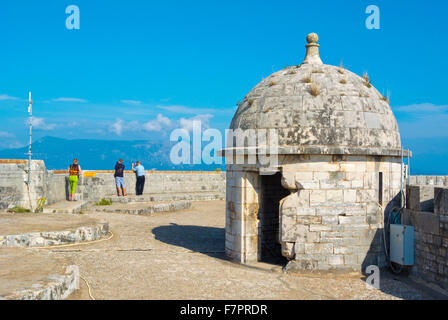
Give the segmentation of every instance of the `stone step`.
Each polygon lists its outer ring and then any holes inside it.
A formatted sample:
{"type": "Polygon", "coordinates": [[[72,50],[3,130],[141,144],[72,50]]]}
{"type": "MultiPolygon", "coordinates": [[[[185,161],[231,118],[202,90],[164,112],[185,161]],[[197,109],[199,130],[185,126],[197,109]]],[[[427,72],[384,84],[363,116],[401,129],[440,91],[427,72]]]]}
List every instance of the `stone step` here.
{"type": "Polygon", "coordinates": [[[101,212],[118,213],[140,215],[146,215],[155,213],[160,212],[170,212],[182,210],[187,209],[191,207],[191,202],[188,200],[174,200],[167,202],[144,202],[124,203],[116,202],[111,205],[101,206],[92,205],[88,210],[90,211],[101,212]]]}
{"type": "Polygon", "coordinates": [[[43,209],[43,213],[68,213],[77,214],[81,212],[82,210],[87,208],[87,202],[79,201],[68,201],[64,200],[44,207],[43,209]]]}
{"type": "Polygon", "coordinates": [[[141,202],[167,201],[184,200],[200,201],[201,200],[221,200],[225,199],[225,195],[221,193],[211,193],[200,192],[196,193],[187,193],[189,194],[181,193],[175,193],[153,194],[144,194],[140,196],[129,194],[125,197],[118,197],[117,195],[113,195],[105,197],[106,199],[110,199],[114,202],[124,203],[141,202]]]}

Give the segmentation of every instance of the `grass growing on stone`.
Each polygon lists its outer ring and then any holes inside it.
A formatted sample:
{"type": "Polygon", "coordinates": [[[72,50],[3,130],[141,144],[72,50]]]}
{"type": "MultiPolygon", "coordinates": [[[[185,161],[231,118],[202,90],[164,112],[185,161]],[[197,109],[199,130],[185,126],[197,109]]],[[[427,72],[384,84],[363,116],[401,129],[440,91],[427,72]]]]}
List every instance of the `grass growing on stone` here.
{"type": "Polygon", "coordinates": [[[368,72],[364,72],[362,77],[364,80],[364,85],[369,88],[371,88],[372,87],[370,78],[369,77],[367,73],[368,72]]]}
{"type": "Polygon", "coordinates": [[[387,102],[386,103],[390,104],[390,100],[389,96],[386,96],[382,95],[380,99],[383,101],[387,102]]]}
{"type": "Polygon", "coordinates": [[[301,82],[306,83],[311,83],[312,81],[311,76],[307,76],[301,80],[303,81],[301,82]]]}
{"type": "Polygon", "coordinates": [[[277,82],[275,81],[270,81],[269,86],[273,86],[277,84],[277,82]]]}
{"type": "Polygon", "coordinates": [[[98,202],[96,204],[97,206],[101,206],[112,205],[112,201],[110,198],[109,200],[104,198],[102,199],[98,202]]]}
{"type": "Polygon", "coordinates": [[[344,74],[345,73],[343,64],[341,61],[339,68],[338,67],[338,71],[340,74],[344,74]]]}
{"type": "Polygon", "coordinates": [[[342,84],[346,84],[347,82],[347,80],[343,79],[342,78],[339,82],[342,84]]]}
{"type": "Polygon", "coordinates": [[[7,212],[14,213],[28,213],[32,211],[29,209],[24,208],[19,206],[15,206],[15,207],[8,209],[7,212]]]}
{"type": "Polygon", "coordinates": [[[317,84],[313,83],[310,88],[310,94],[315,97],[319,95],[320,93],[319,86],[318,88],[317,84]]]}

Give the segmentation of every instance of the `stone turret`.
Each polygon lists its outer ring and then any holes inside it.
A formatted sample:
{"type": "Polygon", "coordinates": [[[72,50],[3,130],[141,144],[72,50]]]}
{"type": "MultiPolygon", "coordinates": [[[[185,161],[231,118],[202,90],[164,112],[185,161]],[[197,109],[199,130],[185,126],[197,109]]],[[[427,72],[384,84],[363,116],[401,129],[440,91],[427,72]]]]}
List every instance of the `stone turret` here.
{"type": "Polygon", "coordinates": [[[289,269],[326,270],[362,270],[367,264],[384,265],[385,258],[381,233],[384,224],[383,213],[386,217],[390,208],[398,203],[401,186],[401,143],[397,122],[387,101],[371,84],[367,75],[361,77],[341,67],[323,64],[319,54],[318,34],[312,33],[307,36],[306,55],[303,64],[279,70],[263,80],[248,93],[233,117],[231,129],[276,130],[278,141],[276,175],[264,176],[260,162],[227,165],[227,206],[226,251],[229,256],[244,263],[274,259],[281,261],[286,258],[289,269]]]}

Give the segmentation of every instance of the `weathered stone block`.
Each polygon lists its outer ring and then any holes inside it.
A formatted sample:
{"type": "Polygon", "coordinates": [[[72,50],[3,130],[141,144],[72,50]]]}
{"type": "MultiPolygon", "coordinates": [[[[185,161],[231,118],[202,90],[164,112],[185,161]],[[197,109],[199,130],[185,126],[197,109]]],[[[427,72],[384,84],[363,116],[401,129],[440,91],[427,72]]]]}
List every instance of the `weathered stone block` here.
{"type": "Polygon", "coordinates": [[[419,210],[420,208],[420,188],[417,186],[407,186],[406,191],[406,207],[411,210],[419,210]]]}
{"type": "Polygon", "coordinates": [[[305,253],[308,254],[320,253],[323,254],[329,254],[333,253],[333,244],[331,243],[306,243],[305,246],[305,253]]]}
{"type": "Polygon", "coordinates": [[[435,235],[440,235],[440,218],[437,214],[429,212],[416,211],[414,210],[404,209],[402,213],[402,220],[403,224],[414,226],[415,230],[418,232],[427,233],[435,235]]]}
{"type": "Polygon", "coordinates": [[[438,188],[436,188],[434,192],[435,197],[434,202],[434,212],[439,215],[448,215],[448,189],[438,188]]]}
{"type": "Polygon", "coordinates": [[[343,190],[343,201],[346,203],[355,203],[356,201],[356,190],[343,190]]]}
{"type": "Polygon", "coordinates": [[[297,254],[304,254],[305,252],[305,243],[297,242],[295,242],[294,247],[294,252],[297,254]]]}
{"type": "Polygon", "coordinates": [[[324,190],[311,190],[310,195],[310,203],[322,203],[326,202],[327,198],[326,197],[326,191],[324,190]]]}
{"type": "Polygon", "coordinates": [[[343,190],[327,190],[326,195],[327,201],[330,202],[342,202],[343,200],[343,190]]]}
{"type": "Polygon", "coordinates": [[[328,263],[331,265],[343,265],[344,263],[344,256],[342,255],[329,255],[328,258],[328,263]]]}

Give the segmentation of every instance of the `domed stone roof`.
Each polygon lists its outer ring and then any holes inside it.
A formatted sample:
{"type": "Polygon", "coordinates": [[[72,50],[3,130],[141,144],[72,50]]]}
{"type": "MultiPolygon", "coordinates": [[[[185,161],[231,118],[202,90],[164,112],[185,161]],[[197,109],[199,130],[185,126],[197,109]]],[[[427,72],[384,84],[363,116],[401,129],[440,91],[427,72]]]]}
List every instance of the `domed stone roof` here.
{"type": "Polygon", "coordinates": [[[274,73],[254,87],[243,100],[235,114],[231,124],[231,129],[277,129],[281,153],[361,154],[399,155],[401,151],[400,136],[396,120],[386,99],[371,85],[367,75],[361,77],[343,68],[323,64],[319,56],[316,33],[307,36],[307,54],[302,65],[289,67],[274,73]]]}

